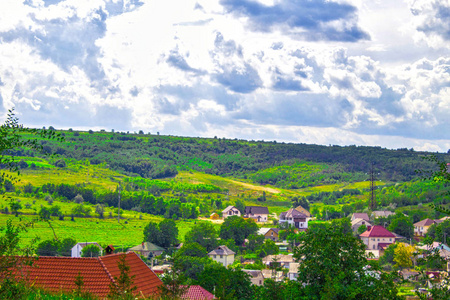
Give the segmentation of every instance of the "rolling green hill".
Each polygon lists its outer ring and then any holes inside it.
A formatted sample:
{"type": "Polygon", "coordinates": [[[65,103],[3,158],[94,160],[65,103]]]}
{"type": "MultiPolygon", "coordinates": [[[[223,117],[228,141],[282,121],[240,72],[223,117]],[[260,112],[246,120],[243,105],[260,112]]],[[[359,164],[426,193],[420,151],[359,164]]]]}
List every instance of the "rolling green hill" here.
{"type": "MultiPolygon", "coordinates": [[[[2,192],[5,196],[0,201],[1,216],[0,225],[4,225],[11,210],[11,203],[20,203],[18,213],[27,220],[35,218],[42,208],[55,209],[51,222],[57,236],[66,236],[70,234],[78,240],[95,240],[103,244],[132,245],[142,241],[142,230],[146,223],[169,218],[176,220],[180,228],[180,241],[191,225],[199,218],[208,218],[214,212],[220,213],[226,206],[235,204],[268,206],[273,215],[270,222],[274,221],[279,213],[299,204],[308,207],[317,218],[334,218],[346,216],[353,212],[366,209],[369,196],[368,170],[373,162],[377,173],[377,197],[380,208],[412,210],[427,203],[447,204],[448,200],[445,193],[450,190],[448,184],[420,180],[414,169],[432,170],[435,166],[421,157],[429,154],[405,149],[391,150],[374,147],[343,147],[217,139],[186,138],[154,135],[96,132],[63,131],[65,142],[40,141],[47,156],[30,149],[16,149],[8,153],[14,156],[20,169],[20,180],[14,186],[5,182],[2,192]],[[121,207],[124,220],[120,224],[116,221],[119,192],[121,197],[121,207]],[[100,219],[99,206],[104,218],[100,219]]],[[[44,239],[53,237],[53,231],[46,222],[39,222],[27,233],[26,240],[38,235],[44,239]]],[[[439,159],[449,159],[449,154],[440,154],[439,159]]]]}

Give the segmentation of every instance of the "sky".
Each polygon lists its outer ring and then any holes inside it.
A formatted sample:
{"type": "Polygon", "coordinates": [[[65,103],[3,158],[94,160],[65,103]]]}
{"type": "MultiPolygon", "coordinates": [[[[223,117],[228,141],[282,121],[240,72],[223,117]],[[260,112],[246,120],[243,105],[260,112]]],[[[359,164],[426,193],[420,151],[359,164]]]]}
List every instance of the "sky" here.
{"type": "Polygon", "coordinates": [[[362,145],[444,152],[450,150],[450,0],[137,0],[0,0],[0,116],[4,117],[13,106],[20,122],[29,127],[53,126],[58,129],[136,131],[194,137],[213,137],[329,145],[362,145]]]}

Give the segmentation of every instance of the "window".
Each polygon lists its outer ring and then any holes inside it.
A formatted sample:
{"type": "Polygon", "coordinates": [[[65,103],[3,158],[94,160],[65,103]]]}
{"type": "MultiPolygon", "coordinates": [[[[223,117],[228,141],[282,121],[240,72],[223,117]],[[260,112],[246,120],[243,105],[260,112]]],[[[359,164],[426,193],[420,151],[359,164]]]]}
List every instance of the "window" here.
{"type": "Polygon", "coordinates": [[[389,240],[390,241],[392,241],[391,237],[389,240]]]}
{"type": "Polygon", "coordinates": [[[216,255],[213,255],[214,260],[216,257],[216,255]]]}
{"type": "Polygon", "coordinates": [[[221,260],[223,257],[223,255],[220,255],[221,260]]]}
{"type": "Polygon", "coordinates": [[[377,241],[380,241],[379,237],[377,241]]]}

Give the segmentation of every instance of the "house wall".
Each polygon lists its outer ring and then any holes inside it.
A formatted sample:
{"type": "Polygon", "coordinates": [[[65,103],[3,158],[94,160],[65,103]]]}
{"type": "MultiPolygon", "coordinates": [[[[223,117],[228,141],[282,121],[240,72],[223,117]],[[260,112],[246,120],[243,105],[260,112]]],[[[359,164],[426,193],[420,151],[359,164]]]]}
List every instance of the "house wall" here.
{"type": "Polygon", "coordinates": [[[224,219],[231,216],[241,216],[241,214],[239,210],[237,209],[230,209],[227,213],[223,213],[222,215],[223,219],[224,219]]]}
{"type": "Polygon", "coordinates": [[[217,262],[221,263],[222,265],[226,267],[227,266],[233,264],[234,260],[234,254],[230,255],[210,255],[210,258],[217,262]]]}
{"type": "Polygon", "coordinates": [[[368,237],[365,237],[361,238],[363,242],[366,246],[368,250],[377,250],[378,248],[379,243],[384,243],[391,244],[395,242],[395,238],[389,237],[390,238],[384,237],[374,237],[366,238],[368,237]]]}
{"type": "Polygon", "coordinates": [[[249,214],[247,217],[257,218],[260,217],[260,222],[266,222],[268,219],[268,215],[266,214],[249,214]]]}
{"type": "Polygon", "coordinates": [[[81,251],[82,249],[80,245],[78,244],[77,244],[72,248],[71,253],[71,257],[81,257],[81,251]]]}
{"type": "Polygon", "coordinates": [[[269,230],[265,235],[265,239],[271,239],[273,241],[278,241],[278,234],[272,230],[269,230]]]}
{"type": "Polygon", "coordinates": [[[261,273],[261,276],[256,277],[252,277],[250,278],[252,285],[262,286],[264,283],[264,278],[261,273]]]}
{"type": "Polygon", "coordinates": [[[429,226],[422,226],[424,227],[419,226],[415,226],[414,229],[414,235],[419,236],[425,236],[428,230],[429,226]]]}
{"type": "Polygon", "coordinates": [[[289,224],[289,227],[295,227],[299,229],[307,229],[308,227],[308,221],[312,218],[306,218],[305,222],[299,222],[298,226],[293,226],[295,225],[294,222],[293,218],[287,218],[284,220],[280,219],[279,222],[280,223],[285,223],[285,222],[289,224]]]}

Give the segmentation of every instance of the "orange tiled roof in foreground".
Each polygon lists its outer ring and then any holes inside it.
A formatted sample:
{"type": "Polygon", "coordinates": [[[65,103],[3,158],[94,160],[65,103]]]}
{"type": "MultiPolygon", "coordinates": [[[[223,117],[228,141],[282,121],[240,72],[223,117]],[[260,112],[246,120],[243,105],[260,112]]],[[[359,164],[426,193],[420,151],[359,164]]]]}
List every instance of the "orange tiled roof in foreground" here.
{"type": "MultiPolygon", "coordinates": [[[[96,258],[47,257],[41,256],[35,261],[31,267],[27,266],[20,271],[28,282],[51,292],[57,292],[64,291],[71,292],[76,289],[75,280],[79,273],[83,276],[84,290],[93,294],[102,299],[108,295],[110,289],[109,287],[111,282],[115,283],[114,276],[119,277],[120,273],[118,266],[119,259],[124,253],[120,253],[96,258]]],[[[158,293],[158,287],[163,284],[161,281],[149,267],[133,252],[125,253],[126,262],[130,268],[129,273],[130,276],[135,275],[133,284],[137,287],[135,294],[142,294],[147,297],[158,293]]]]}

